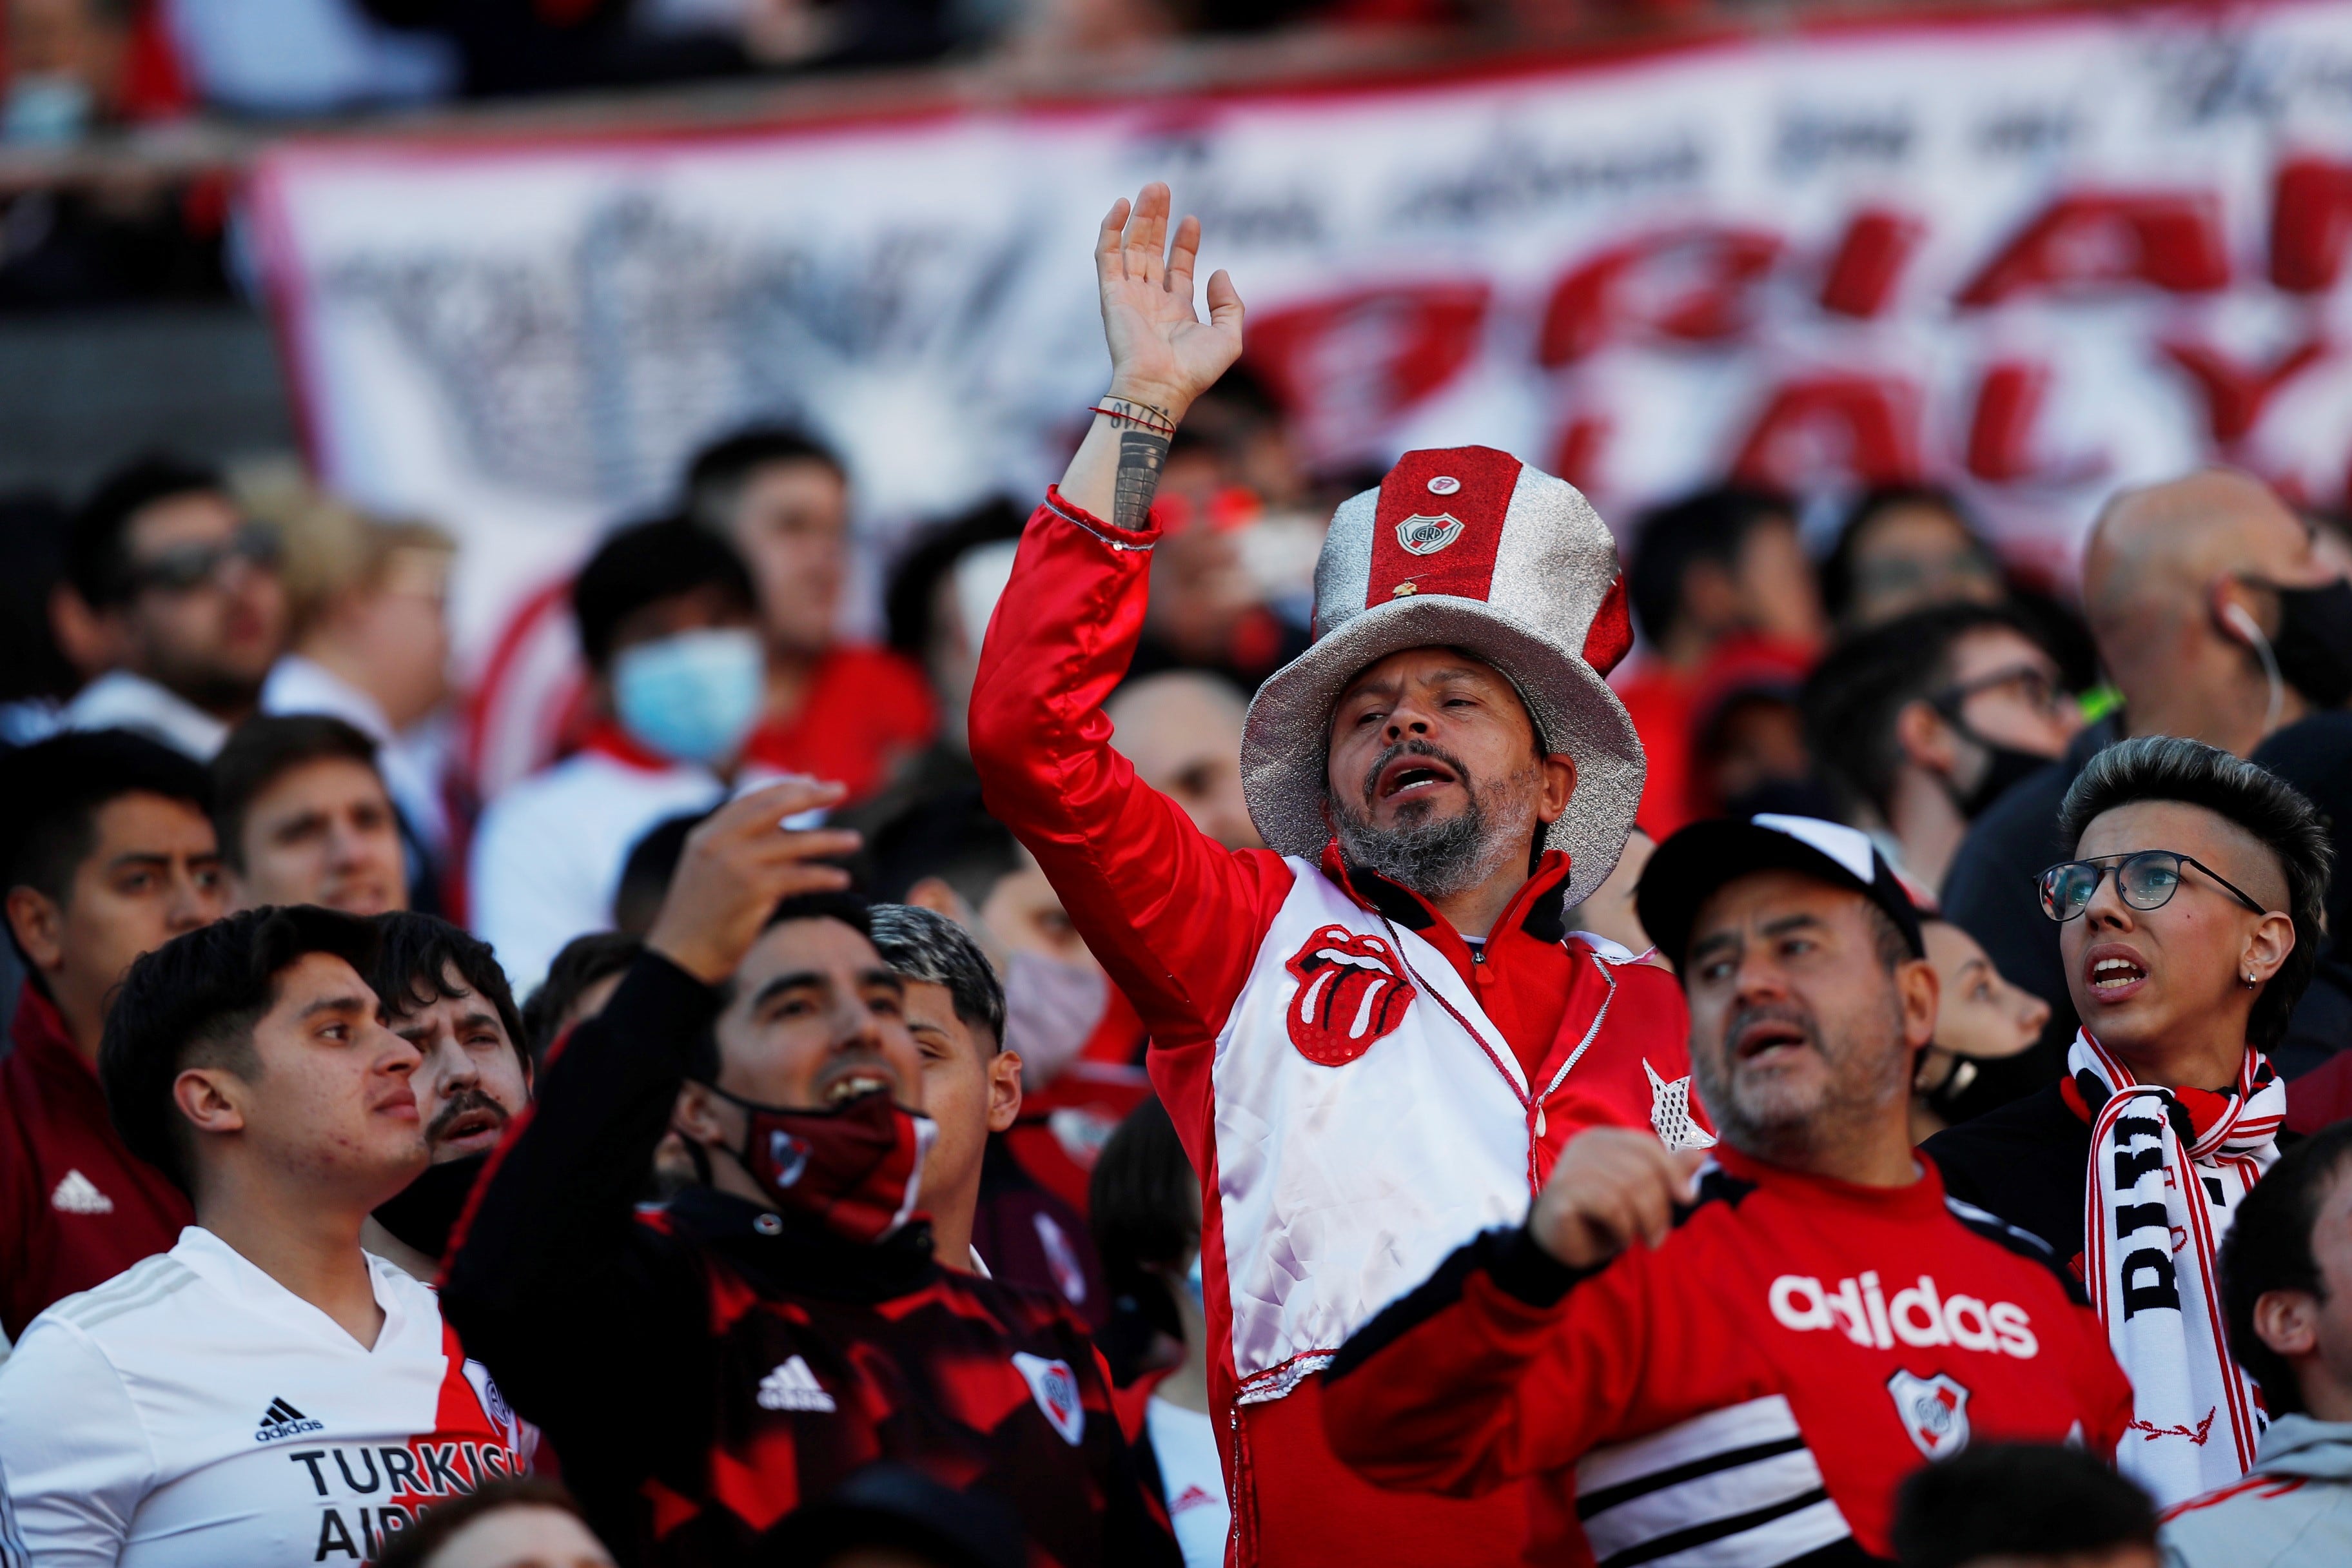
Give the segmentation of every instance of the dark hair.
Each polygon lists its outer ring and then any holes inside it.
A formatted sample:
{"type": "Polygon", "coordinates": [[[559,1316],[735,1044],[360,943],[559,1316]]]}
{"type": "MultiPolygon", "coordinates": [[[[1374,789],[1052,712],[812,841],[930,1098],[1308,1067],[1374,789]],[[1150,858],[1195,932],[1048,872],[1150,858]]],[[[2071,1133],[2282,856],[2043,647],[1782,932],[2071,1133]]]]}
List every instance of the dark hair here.
{"type": "Polygon", "coordinates": [[[446,999],[457,999],[468,994],[490,1003],[511,1046],[527,1073],[533,1064],[523,1024],[507,977],[490,944],[436,915],[412,911],[393,911],[373,917],[379,938],[378,957],[368,978],[387,1013],[395,1019],[446,999]],[[453,986],[446,975],[454,967],[461,983],[453,986]]]}
{"type": "Polygon", "coordinates": [[[1146,1098],[1124,1119],[1103,1146],[1089,1179],[1088,1218],[1107,1275],[1114,1282],[1144,1268],[1176,1268],[1202,1244],[1198,1183],[1168,1110],[1157,1098],[1146,1098]]]}
{"type": "Polygon", "coordinates": [[[474,1489],[421,1511],[412,1524],[383,1532],[382,1547],[373,1559],[374,1568],[427,1568],[433,1558],[453,1537],[483,1516],[509,1508],[532,1507],[554,1509],[581,1519],[576,1503],[563,1486],[538,1475],[499,1477],[484,1480],[474,1489]]]}
{"type": "Polygon", "coordinates": [[[1912,702],[1931,698],[1953,680],[1953,651],[1963,637],[1990,629],[2008,629],[2034,643],[2033,634],[2021,618],[2004,607],[1953,603],[1918,610],[1847,637],[1836,644],[1806,679],[1799,699],[1809,749],[1836,785],[1884,813],[1887,808],[1903,756],[1895,733],[1896,719],[1912,702]]]}
{"type": "MultiPolygon", "coordinates": [[[[822,891],[796,895],[781,900],[771,912],[761,931],[795,920],[835,920],[851,928],[872,942],[871,903],[860,894],[848,891],[822,891]]],[[[716,1031],[716,1013],[704,1029],[690,1059],[687,1077],[692,1080],[710,1084],[720,1072],[721,1059],[716,1031]]],[[[720,1012],[731,1002],[735,989],[732,976],[719,985],[720,1012]]]]}
{"type": "Polygon", "coordinates": [[[182,802],[209,816],[213,794],[205,768],[182,753],[143,736],[119,730],[68,732],[0,756],[0,892],[18,885],[32,887],[60,905],[68,901],[76,870],[95,847],[97,814],[107,805],[126,794],[150,794],[182,802]]]}
{"type": "Polygon", "coordinates": [[[1754,527],[1769,520],[1794,522],[1792,506],[1786,499],[1757,489],[1721,486],[1648,512],[1639,526],[1626,583],[1632,615],[1643,637],[1654,645],[1663,642],[1680,613],[1685,583],[1689,568],[1703,562],[1732,566],[1754,527]]]}
{"type": "Polygon", "coordinates": [[[2258,1384],[2271,1419],[2307,1410],[2294,1369],[2255,1331],[2252,1314],[2262,1296],[2277,1289],[2307,1292],[2324,1302],[2329,1294],[2312,1248],[2312,1233],[2329,1192],[2352,1161],[2352,1121],[2338,1121],[2288,1149],[2240,1204],[2219,1253],[2220,1291],[2229,1346],[2233,1356],[2258,1384]]]}
{"type": "Polygon", "coordinates": [[[66,575],[77,593],[93,608],[102,608],[130,599],[134,588],[127,534],[136,514],[157,502],[193,493],[226,493],[224,479],[216,470],[166,453],[152,452],[135,458],[105,478],[75,514],[67,540],[66,575]]]}
{"type": "Polygon", "coordinates": [[[873,906],[869,935],[887,963],[907,979],[942,985],[950,992],[956,1015],[969,1026],[987,1032],[991,1054],[1003,1048],[1005,1021],[1004,991],[992,965],[974,940],[959,924],[929,909],[896,903],[873,906]]]}
{"type": "MultiPolygon", "coordinates": [[[[939,583],[952,572],[961,558],[978,546],[1020,538],[1027,514],[1012,500],[1000,497],[925,530],[892,568],[883,600],[888,646],[919,660],[923,655],[933,633],[933,605],[939,583]]],[[[975,637],[982,628],[968,628],[975,637]]]]}
{"type": "Polygon", "coordinates": [[[705,447],[692,458],[686,476],[684,504],[690,520],[706,528],[724,530],[745,482],[759,467],[793,462],[815,462],[846,481],[847,470],[837,454],[808,433],[785,425],[748,426],[705,447]]]}
{"type": "Polygon", "coordinates": [[[1905,1479],[1897,1491],[1892,1540],[1901,1568],[1959,1568],[1990,1557],[2052,1558],[2104,1552],[2132,1544],[2156,1544],[2155,1508],[2144,1491],[2100,1461],[2075,1448],[2020,1443],[1975,1444],[1948,1459],[1920,1467],[1905,1479]]]}
{"type": "Polygon", "coordinates": [[[323,713],[267,715],[248,719],[233,730],[211,766],[215,826],[224,858],[241,873],[247,868],[241,837],[253,803],[288,772],[318,761],[337,758],[361,763],[382,779],[376,742],[347,721],[323,713]]]}
{"type": "Polygon", "coordinates": [[[523,1034],[533,1066],[541,1066],[566,1018],[586,992],[604,979],[626,971],[646,950],[642,937],[618,931],[599,931],[573,938],[554,956],[541,983],[521,1006],[523,1034]]]}
{"type": "Polygon", "coordinates": [[[900,902],[914,885],[930,876],[942,879],[976,912],[999,881],[1022,867],[1020,846],[1009,829],[987,811],[978,788],[969,788],[916,802],[873,832],[870,848],[871,887],[879,900],[900,902]]]}
{"type": "Polygon", "coordinates": [[[2290,1013],[2312,979],[2324,929],[2323,907],[2334,859],[2333,847],[2315,808],[2297,790],[2269,771],[2198,741],[2170,736],[2143,736],[2122,742],[2094,755],[2068,790],[2059,810],[2059,837],[2075,847],[2091,821],[2107,811],[2142,800],[2171,801],[2201,807],[2242,827],[2267,848],[2282,868],[2295,936],[2294,947],[2252,1005],[2247,1040],[2264,1050],[2284,1037],[2290,1013]]]}
{"type": "Polygon", "coordinates": [[[49,614],[50,595],[64,577],[69,516],[55,496],[41,490],[17,490],[0,496],[0,701],[69,697],[79,683],[79,676],[57,645],[49,614]]]}
{"type": "Polygon", "coordinates": [[[249,1080],[257,1070],[252,1031],[277,1000],[278,976],[310,952],[342,957],[364,978],[373,970],[379,937],[369,921],[313,906],[272,907],[243,911],[175,938],[134,960],[118,989],[104,1026],[97,1068],[114,1128],[130,1152],[157,1167],[184,1191],[194,1190],[190,1132],[173,1100],[173,1085],[180,1072],[191,1067],[220,1068],[249,1080]]]}
{"type": "Polygon", "coordinates": [[[649,931],[660,910],[691,832],[709,816],[709,812],[688,812],[665,818],[645,832],[628,850],[613,900],[611,914],[617,931],[638,938],[649,931]]]}
{"type": "Polygon", "coordinates": [[[611,659],[618,627],[631,616],[659,602],[706,588],[719,588],[748,614],[755,613],[757,600],[750,574],[731,547],[714,534],[685,520],[673,518],[643,522],[609,534],[582,569],[572,586],[572,600],[583,655],[592,669],[603,673],[611,659]]]}
{"type": "Polygon", "coordinates": [[[1952,516],[1987,566],[1999,576],[1994,556],[1977,531],[1967,510],[1953,492],[1938,487],[1917,485],[1892,485],[1874,488],[1863,494],[1849,510],[1832,548],[1820,565],[1819,579],[1824,609],[1833,619],[1843,619],[1853,597],[1854,558],[1872,524],[1885,513],[1902,508],[1933,508],[1952,516]]]}

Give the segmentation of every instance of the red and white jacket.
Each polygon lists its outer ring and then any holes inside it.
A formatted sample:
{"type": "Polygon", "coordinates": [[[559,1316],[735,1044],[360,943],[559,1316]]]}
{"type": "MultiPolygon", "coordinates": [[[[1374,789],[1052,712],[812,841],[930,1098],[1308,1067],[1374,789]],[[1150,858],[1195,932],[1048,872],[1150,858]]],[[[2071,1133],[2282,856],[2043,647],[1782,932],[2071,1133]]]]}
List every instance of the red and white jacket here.
{"type": "Polygon", "coordinates": [[[1319,862],[1218,846],[1116,752],[1101,704],[1125,673],[1144,620],[1151,531],[1126,534],[1053,498],[1032,517],[984,647],[971,706],[971,747],[989,806],[1037,857],[1078,929],[1149,1027],[1150,1075],[1202,1180],[1202,1258],[1213,1398],[1221,1408],[1282,1397],[1384,1304],[1414,1286],[1468,1236],[1520,1218],[1567,1138],[1586,1125],[1659,1126],[1693,1142],[1706,1138],[1687,1093],[1686,1011],[1669,974],[1565,930],[1566,856],[1548,851],[1476,953],[1424,900],[1394,884],[1349,870],[1330,847],[1319,862]]]}

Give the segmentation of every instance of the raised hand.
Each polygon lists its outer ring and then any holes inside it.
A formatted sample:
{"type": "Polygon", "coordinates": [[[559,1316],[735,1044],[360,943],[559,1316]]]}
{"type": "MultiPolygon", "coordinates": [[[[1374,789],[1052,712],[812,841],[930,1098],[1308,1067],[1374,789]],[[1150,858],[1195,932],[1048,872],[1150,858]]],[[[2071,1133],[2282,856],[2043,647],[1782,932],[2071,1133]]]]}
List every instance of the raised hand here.
{"type": "Polygon", "coordinates": [[[1163,182],[1145,185],[1132,205],[1123,198],[1114,205],[1098,232],[1096,257],[1102,312],[1113,368],[1110,395],[1147,405],[1172,424],[1237,358],[1242,349],[1243,304],[1226,271],[1214,272],[1205,286],[1210,320],[1202,322],[1196,314],[1193,275],[1201,237],[1200,222],[1189,216],[1177,224],[1170,245],[1171,191],[1163,182]]]}
{"type": "Polygon", "coordinates": [[[1591,1268],[1637,1242],[1655,1247],[1672,1229],[1674,1206],[1694,1199],[1694,1177],[1706,1157],[1698,1152],[1669,1152],[1653,1135],[1627,1129],[1603,1127],[1583,1131],[1569,1142],[1530,1214],[1528,1226],[1535,1242],[1560,1262],[1575,1268],[1591,1268]]]}
{"type": "Polygon", "coordinates": [[[821,860],[855,851],[861,840],[855,831],[818,829],[791,832],[781,826],[784,817],[841,802],[843,785],[793,777],[743,795],[719,808],[692,831],[646,943],[707,984],[717,984],[731,974],[779,902],[791,895],[847,889],[849,874],[821,860]]]}

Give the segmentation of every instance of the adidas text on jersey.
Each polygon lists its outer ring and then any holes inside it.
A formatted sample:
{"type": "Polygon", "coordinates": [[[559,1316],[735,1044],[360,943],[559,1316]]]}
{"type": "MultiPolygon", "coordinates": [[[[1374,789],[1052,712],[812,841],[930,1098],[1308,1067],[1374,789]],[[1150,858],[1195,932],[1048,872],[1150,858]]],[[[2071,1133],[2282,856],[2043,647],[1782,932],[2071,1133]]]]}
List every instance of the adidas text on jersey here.
{"type": "Polygon", "coordinates": [[[1967,1294],[1940,1295],[1933,1279],[1922,1273],[1914,1284],[1887,1296],[1874,1269],[1841,1279],[1832,1289],[1812,1276],[1783,1275],[1774,1279],[1767,1297],[1775,1319],[1792,1331],[1839,1329],[1855,1344],[1886,1349],[1897,1342],[1918,1348],[1950,1345],[1972,1351],[1994,1351],[2021,1360],[2034,1359],[2040,1349],[2024,1309],[2010,1301],[1988,1303],[1967,1294]]]}

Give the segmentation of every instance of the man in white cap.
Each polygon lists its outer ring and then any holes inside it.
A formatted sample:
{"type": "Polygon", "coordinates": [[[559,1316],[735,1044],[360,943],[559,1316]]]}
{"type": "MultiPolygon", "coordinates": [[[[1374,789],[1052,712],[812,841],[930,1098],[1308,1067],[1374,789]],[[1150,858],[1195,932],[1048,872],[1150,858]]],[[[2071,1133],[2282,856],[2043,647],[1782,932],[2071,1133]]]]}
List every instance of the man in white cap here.
{"type": "Polygon", "coordinates": [[[1381,485],[1339,508],[1318,567],[1317,643],[1261,689],[1249,711],[1241,760],[1250,814],[1270,849],[1224,849],[1116,753],[1102,704],[1124,673],[1145,617],[1153,489],[1178,419],[1239,354],[1243,305],[1223,272],[1207,282],[1208,322],[1193,313],[1197,221],[1171,227],[1169,190],[1156,184],[1108,216],[1096,248],[1112,386],[1062,484],[1032,519],[984,648],[971,706],[971,746],[990,807],[1036,855],[1077,927],[1150,1027],[1151,1074],[1202,1179],[1202,1270],[1212,1404],[1234,1507],[1232,1563],[1474,1564],[1516,1562],[1527,1530],[1526,1499],[1508,1489],[1475,1502],[1377,1491],[1335,1460],[1319,1421],[1320,1371],[1356,1327],[1432,1270],[1463,1235],[1520,1217],[1571,1131],[1600,1123],[1651,1130],[1675,1148],[1711,1142],[1687,1091],[1686,1012],[1668,973],[1570,933],[1563,914],[1607,878],[1630,828],[1644,768],[1631,722],[1601,678],[1631,642],[1622,581],[1609,532],[1577,490],[1497,451],[1476,447],[1408,453],[1381,485]]]}

